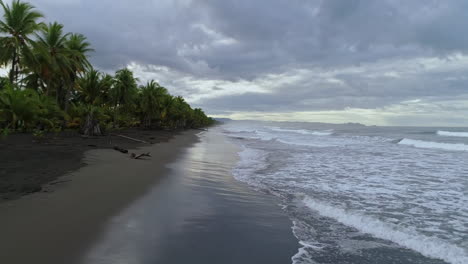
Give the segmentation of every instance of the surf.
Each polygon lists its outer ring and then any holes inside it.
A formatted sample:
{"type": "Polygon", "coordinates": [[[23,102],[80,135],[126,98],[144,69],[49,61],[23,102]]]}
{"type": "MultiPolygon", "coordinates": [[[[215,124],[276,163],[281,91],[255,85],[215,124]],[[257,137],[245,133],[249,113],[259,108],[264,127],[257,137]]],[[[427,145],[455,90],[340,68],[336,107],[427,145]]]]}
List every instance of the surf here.
{"type": "Polygon", "coordinates": [[[412,146],[412,147],[428,149],[438,149],[452,151],[468,151],[468,145],[467,145],[460,143],[448,143],[436,142],[419,140],[404,138],[398,142],[398,144],[403,145],[412,146]]]}
{"type": "Polygon", "coordinates": [[[440,136],[459,137],[468,137],[468,132],[455,132],[439,130],[435,133],[440,136]]]}
{"type": "Polygon", "coordinates": [[[369,234],[375,237],[391,241],[397,244],[416,251],[428,257],[443,260],[453,264],[461,264],[468,263],[468,256],[464,249],[434,237],[425,236],[407,228],[399,227],[393,224],[383,222],[373,217],[367,216],[330,205],[324,202],[318,201],[307,196],[302,200],[306,206],[325,217],[331,218],[347,226],[355,228],[361,232],[369,234]]]}

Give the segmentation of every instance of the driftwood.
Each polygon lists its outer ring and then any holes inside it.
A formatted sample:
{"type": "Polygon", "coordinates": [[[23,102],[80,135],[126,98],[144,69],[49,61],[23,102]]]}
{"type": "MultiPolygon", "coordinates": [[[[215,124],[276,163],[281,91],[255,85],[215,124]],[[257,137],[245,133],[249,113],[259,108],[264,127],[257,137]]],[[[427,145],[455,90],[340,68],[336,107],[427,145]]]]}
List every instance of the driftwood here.
{"type": "Polygon", "coordinates": [[[137,155],[135,153],[131,153],[131,158],[136,159],[138,159],[142,157],[151,157],[150,152],[146,153],[144,153],[137,155]]]}
{"type": "Polygon", "coordinates": [[[124,135],[116,134],[111,134],[111,135],[123,138],[137,142],[148,144],[150,144],[149,142],[142,140],[129,137],[124,135]]]}
{"type": "Polygon", "coordinates": [[[126,149],[121,148],[117,146],[113,146],[115,147],[113,149],[122,153],[127,154],[128,152],[128,150],[126,149]]]}
{"type": "Polygon", "coordinates": [[[63,183],[73,181],[71,180],[61,180],[59,181],[55,181],[48,184],[50,185],[54,185],[63,183]]]}

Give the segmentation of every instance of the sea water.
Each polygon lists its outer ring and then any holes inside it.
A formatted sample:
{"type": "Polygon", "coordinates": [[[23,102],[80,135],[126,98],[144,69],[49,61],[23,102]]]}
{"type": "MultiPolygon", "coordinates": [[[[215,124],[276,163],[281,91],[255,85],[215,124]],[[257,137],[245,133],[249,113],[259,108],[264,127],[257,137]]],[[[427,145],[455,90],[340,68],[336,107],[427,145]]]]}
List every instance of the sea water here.
{"type": "Polygon", "coordinates": [[[239,154],[240,159],[232,174],[239,180],[246,182],[259,191],[270,193],[281,198],[283,208],[291,219],[292,231],[302,246],[292,258],[292,263],[443,263],[468,264],[468,128],[371,127],[354,124],[337,125],[313,123],[233,121],[223,124],[220,130],[242,148],[239,154]]]}

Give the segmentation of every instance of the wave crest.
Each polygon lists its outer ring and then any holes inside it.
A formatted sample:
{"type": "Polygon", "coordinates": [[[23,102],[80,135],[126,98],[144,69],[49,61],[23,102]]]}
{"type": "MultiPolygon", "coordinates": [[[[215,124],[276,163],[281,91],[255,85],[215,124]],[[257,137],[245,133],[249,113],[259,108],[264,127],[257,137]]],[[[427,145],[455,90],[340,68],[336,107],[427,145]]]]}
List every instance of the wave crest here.
{"type": "Polygon", "coordinates": [[[458,137],[468,137],[468,132],[457,132],[445,131],[439,130],[438,132],[437,130],[437,135],[443,136],[458,137]]]}
{"type": "Polygon", "coordinates": [[[270,127],[269,129],[273,130],[271,131],[284,132],[294,133],[306,135],[326,136],[332,135],[334,131],[330,130],[318,131],[313,131],[302,129],[286,129],[275,127],[270,127]]]}
{"type": "Polygon", "coordinates": [[[372,217],[350,212],[344,209],[339,208],[314,200],[307,196],[303,200],[306,206],[313,210],[317,211],[321,215],[327,217],[332,218],[345,225],[353,227],[360,231],[374,236],[378,238],[389,240],[407,248],[417,251],[426,256],[443,260],[455,264],[459,264],[468,263],[468,256],[464,249],[448,243],[434,237],[428,237],[417,233],[411,230],[402,228],[392,224],[386,223],[372,217]]]}
{"type": "Polygon", "coordinates": [[[468,145],[463,144],[459,143],[446,143],[436,142],[417,140],[404,138],[398,142],[398,144],[412,146],[417,148],[434,149],[439,149],[453,151],[468,151],[468,145]]]}

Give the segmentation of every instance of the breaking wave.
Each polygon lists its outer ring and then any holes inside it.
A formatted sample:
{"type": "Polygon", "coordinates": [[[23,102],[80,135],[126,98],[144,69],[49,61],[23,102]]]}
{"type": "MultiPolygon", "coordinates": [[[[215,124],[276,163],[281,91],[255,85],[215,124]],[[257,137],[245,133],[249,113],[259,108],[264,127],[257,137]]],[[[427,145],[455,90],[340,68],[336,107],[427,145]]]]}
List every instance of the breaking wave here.
{"type": "Polygon", "coordinates": [[[468,151],[468,145],[467,145],[460,143],[446,143],[436,142],[417,140],[404,138],[398,142],[398,144],[412,146],[417,148],[434,149],[439,149],[453,151],[468,151]]]}
{"type": "Polygon", "coordinates": [[[439,130],[438,132],[437,130],[437,135],[443,136],[458,137],[468,137],[468,132],[457,132],[445,131],[439,130]]]}
{"type": "Polygon", "coordinates": [[[407,248],[417,251],[426,256],[443,260],[455,264],[461,264],[468,263],[468,256],[463,249],[445,242],[437,238],[425,236],[408,229],[402,228],[392,224],[386,223],[372,217],[362,215],[329,205],[325,203],[313,200],[309,197],[305,197],[303,201],[307,207],[318,212],[320,215],[334,219],[341,223],[355,228],[364,233],[367,233],[378,238],[389,240],[407,248]]]}
{"type": "Polygon", "coordinates": [[[332,135],[334,131],[330,130],[320,131],[313,131],[302,129],[286,129],[275,127],[270,127],[269,129],[273,130],[271,131],[283,132],[294,133],[306,135],[325,136],[332,135]]]}

